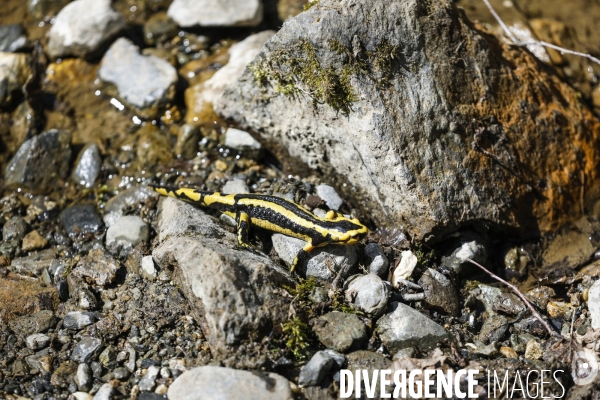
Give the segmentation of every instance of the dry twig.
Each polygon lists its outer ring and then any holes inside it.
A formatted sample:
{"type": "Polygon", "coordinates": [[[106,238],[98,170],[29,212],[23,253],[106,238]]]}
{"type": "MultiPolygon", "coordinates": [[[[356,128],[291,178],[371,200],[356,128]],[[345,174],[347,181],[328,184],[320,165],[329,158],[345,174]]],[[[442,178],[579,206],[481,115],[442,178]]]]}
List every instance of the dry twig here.
{"type": "Polygon", "coordinates": [[[475,265],[481,269],[493,278],[506,285],[518,296],[521,298],[521,299],[530,310],[535,318],[539,320],[551,336],[560,336],[557,332],[553,330],[546,320],[537,312],[533,306],[527,299],[523,293],[515,286],[506,281],[493,273],[475,261],[471,259],[466,260],[475,265]]]}

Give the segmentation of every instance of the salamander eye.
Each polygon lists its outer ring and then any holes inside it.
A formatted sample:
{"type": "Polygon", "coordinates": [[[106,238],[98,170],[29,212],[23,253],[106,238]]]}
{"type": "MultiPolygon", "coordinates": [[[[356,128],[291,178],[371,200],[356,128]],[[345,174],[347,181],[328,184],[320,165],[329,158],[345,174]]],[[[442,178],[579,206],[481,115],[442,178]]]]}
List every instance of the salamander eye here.
{"type": "Polygon", "coordinates": [[[338,214],[333,210],[329,210],[326,214],[324,218],[328,220],[333,220],[337,218],[338,214]]]}

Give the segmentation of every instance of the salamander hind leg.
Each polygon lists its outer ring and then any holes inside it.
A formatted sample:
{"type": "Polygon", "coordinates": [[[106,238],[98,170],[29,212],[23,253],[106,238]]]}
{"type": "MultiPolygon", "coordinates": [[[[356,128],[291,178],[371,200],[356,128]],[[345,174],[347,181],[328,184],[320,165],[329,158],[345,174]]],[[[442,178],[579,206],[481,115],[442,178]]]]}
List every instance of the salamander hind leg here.
{"type": "Polygon", "coordinates": [[[308,255],[308,253],[312,251],[315,247],[311,242],[307,242],[306,244],[295,257],[292,263],[291,271],[292,273],[296,269],[297,265],[302,264],[306,259],[308,255]]]}

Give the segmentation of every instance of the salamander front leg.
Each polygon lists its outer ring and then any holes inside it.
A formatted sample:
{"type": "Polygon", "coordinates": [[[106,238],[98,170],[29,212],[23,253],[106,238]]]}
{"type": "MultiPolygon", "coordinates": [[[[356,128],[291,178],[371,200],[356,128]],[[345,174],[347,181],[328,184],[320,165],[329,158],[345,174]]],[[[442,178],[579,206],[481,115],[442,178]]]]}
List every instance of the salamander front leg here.
{"type": "Polygon", "coordinates": [[[291,271],[292,273],[296,269],[297,265],[303,263],[306,258],[308,255],[308,253],[312,251],[315,247],[316,246],[313,246],[311,242],[307,242],[305,246],[303,248],[296,256],[292,264],[291,271]]]}
{"type": "Polygon", "coordinates": [[[249,235],[250,219],[248,214],[243,212],[239,212],[236,214],[237,230],[237,242],[238,246],[256,253],[256,251],[249,242],[249,235]]]}

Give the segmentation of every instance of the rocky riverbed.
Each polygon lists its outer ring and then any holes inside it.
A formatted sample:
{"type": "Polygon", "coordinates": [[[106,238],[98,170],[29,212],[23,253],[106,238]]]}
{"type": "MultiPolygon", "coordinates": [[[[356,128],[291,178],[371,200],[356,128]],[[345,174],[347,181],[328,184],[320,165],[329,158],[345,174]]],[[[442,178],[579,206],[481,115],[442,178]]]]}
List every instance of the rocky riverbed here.
{"type": "MultiPolygon", "coordinates": [[[[343,370],[480,369],[476,391],[480,398],[533,397],[522,392],[489,393],[484,370],[512,376],[541,370],[564,371],[542,389],[544,395],[571,399],[596,398],[600,384],[591,360],[600,357],[600,66],[591,60],[532,45],[512,46],[483,1],[289,0],[59,0],[7,0],[0,15],[0,226],[0,399],[338,399],[343,370]],[[160,197],[145,185],[152,183],[196,188],[228,194],[253,193],[285,197],[321,217],[331,210],[361,219],[371,229],[368,237],[356,245],[319,247],[291,273],[289,268],[305,242],[269,231],[252,230],[253,252],[236,247],[235,221],[176,199],[160,197]]],[[[573,0],[566,10],[561,2],[490,1],[519,41],[541,40],[598,57],[600,38],[596,28],[600,5],[583,0],[573,0]]]]}

